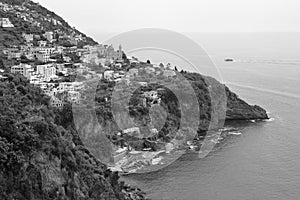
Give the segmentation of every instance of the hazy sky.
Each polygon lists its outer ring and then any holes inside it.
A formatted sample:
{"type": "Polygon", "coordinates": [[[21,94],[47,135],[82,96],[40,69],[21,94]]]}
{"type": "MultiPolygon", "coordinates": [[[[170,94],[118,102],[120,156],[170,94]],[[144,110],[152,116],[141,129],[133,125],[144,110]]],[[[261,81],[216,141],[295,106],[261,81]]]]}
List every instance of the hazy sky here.
{"type": "Polygon", "coordinates": [[[68,22],[80,30],[91,35],[104,32],[122,32],[142,28],[162,28],[180,32],[255,32],[260,31],[279,32],[300,31],[300,0],[83,0],[34,0],[39,2],[44,6],[62,16],[68,22]]]}

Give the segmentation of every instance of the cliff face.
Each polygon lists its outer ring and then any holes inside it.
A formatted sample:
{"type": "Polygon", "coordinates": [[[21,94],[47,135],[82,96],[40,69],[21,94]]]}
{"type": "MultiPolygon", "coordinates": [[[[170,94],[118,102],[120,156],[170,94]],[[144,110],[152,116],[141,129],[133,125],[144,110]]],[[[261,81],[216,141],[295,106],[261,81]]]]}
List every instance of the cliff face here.
{"type": "Polygon", "coordinates": [[[42,199],[46,200],[97,199],[117,200],[128,199],[144,199],[142,192],[137,189],[128,187],[124,183],[120,182],[118,174],[107,170],[106,166],[98,161],[85,147],[79,144],[77,132],[70,129],[66,129],[60,125],[66,117],[60,115],[60,112],[49,107],[48,103],[49,99],[40,89],[33,86],[22,76],[5,73],[6,79],[0,79],[0,187],[0,200],[23,199],[38,200],[42,199]]]}
{"type": "MultiPolygon", "coordinates": [[[[181,72],[181,76],[190,82],[199,105],[199,121],[196,122],[199,124],[197,132],[199,136],[205,136],[208,130],[214,130],[222,128],[225,121],[236,120],[268,119],[266,111],[262,108],[258,106],[253,106],[240,99],[237,95],[229,90],[226,86],[222,84],[214,78],[208,77],[195,73],[181,72]]],[[[182,118],[180,109],[190,109],[189,116],[197,109],[189,108],[192,105],[179,104],[177,97],[173,94],[181,92],[186,99],[189,96],[194,97],[180,87],[179,86],[171,91],[166,89],[159,92],[160,104],[168,113],[159,113],[155,116],[156,122],[151,124],[160,132],[154,136],[149,136],[148,140],[153,141],[159,139],[163,141],[168,142],[174,138],[177,134],[182,122],[182,118]]],[[[103,80],[98,85],[95,101],[95,109],[98,120],[102,127],[102,131],[111,136],[121,131],[114,118],[111,107],[112,95],[115,88],[115,82],[103,80]]],[[[144,97],[143,93],[146,91],[156,91],[160,88],[159,84],[150,84],[142,87],[132,94],[129,104],[129,113],[130,117],[134,118],[136,123],[142,126],[144,122],[150,122],[149,110],[151,109],[152,101],[144,97]],[[143,103],[145,99],[147,103],[143,103]]],[[[83,113],[77,116],[82,116],[80,129],[83,129],[88,123],[89,119],[93,119],[90,114],[83,113]]],[[[139,145],[134,145],[140,150],[147,146],[143,139],[139,139],[139,145]]],[[[113,101],[114,105],[124,106],[122,102],[113,101]]],[[[127,117],[123,117],[119,123],[126,123],[127,117]]],[[[119,99],[127,98],[125,94],[125,90],[121,90],[124,97],[119,99]]],[[[194,118],[189,121],[196,121],[194,118]]],[[[116,139],[115,143],[118,143],[118,139],[116,139]]]]}
{"type": "MultiPolygon", "coordinates": [[[[193,88],[197,89],[194,91],[200,91],[198,96],[210,96],[204,99],[200,98],[198,100],[200,104],[204,105],[211,109],[206,109],[207,114],[205,118],[207,120],[213,120],[211,116],[213,115],[217,116],[216,118],[227,121],[240,120],[253,120],[268,119],[268,116],[266,110],[256,105],[250,105],[246,102],[238,97],[238,95],[233,92],[226,86],[222,84],[214,78],[210,77],[206,77],[199,74],[191,73],[183,74],[188,80],[192,82],[193,88]],[[214,88],[210,90],[210,95],[208,95],[208,91],[207,88],[214,88]],[[226,113],[224,117],[224,113],[226,113]],[[208,103],[211,102],[211,104],[208,103]]],[[[206,124],[203,128],[204,132],[209,127],[208,122],[206,122],[206,124]]],[[[218,121],[213,123],[218,124],[218,121]]]]}
{"type": "Polygon", "coordinates": [[[264,119],[268,119],[268,116],[266,110],[256,105],[250,105],[241,99],[234,93],[230,91],[228,87],[226,87],[227,105],[226,121],[227,120],[249,120],[264,119]]]}
{"type": "MultiPolygon", "coordinates": [[[[123,200],[144,199],[144,194],[138,189],[132,188],[119,181],[118,173],[113,173],[103,164],[98,161],[91,152],[84,147],[73,123],[71,108],[65,108],[62,112],[48,106],[49,97],[45,96],[40,89],[33,87],[23,77],[8,73],[3,75],[8,79],[0,79],[0,199],[7,200],[17,199],[46,200],[63,200],[84,199],[88,200],[109,199],[123,200]]],[[[39,5],[30,1],[25,4],[20,0],[1,0],[0,2],[16,6],[11,10],[6,12],[0,11],[0,17],[9,18],[15,26],[12,30],[0,28],[0,49],[13,45],[19,45],[23,43],[22,32],[39,34],[57,29],[69,35],[73,33],[84,35],[82,45],[89,44],[97,44],[93,40],[68,25],[63,19],[39,5]],[[24,13],[28,13],[27,19],[33,18],[37,23],[32,23],[20,17],[24,13]]],[[[227,110],[226,120],[264,119],[268,117],[265,110],[257,106],[250,106],[226,87],[227,107],[221,102],[212,102],[227,110]]],[[[193,84],[203,111],[200,116],[201,123],[199,131],[205,131],[209,126],[211,107],[208,91],[209,84],[198,74],[188,74],[188,78],[193,84]]],[[[107,96],[111,88],[105,87],[103,95],[97,94],[96,99],[98,108],[96,110],[99,121],[108,124],[114,124],[107,105],[103,105],[103,98],[107,96]]],[[[177,123],[176,113],[170,117],[169,125],[165,126],[163,131],[177,131],[171,127],[177,123]]],[[[86,128],[90,118],[86,117],[81,123],[80,131],[89,133],[91,129],[86,128]]],[[[222,85],[218,82],[211,79],[210,85],[219,89],[222,85]]],[[[219,110],[213,110],[217,115],[219,110]]],[[[216,92],[215,96],[221,95],[216,92]]],[[[3,56],[4,63],[6,62],[3,56]]]]}

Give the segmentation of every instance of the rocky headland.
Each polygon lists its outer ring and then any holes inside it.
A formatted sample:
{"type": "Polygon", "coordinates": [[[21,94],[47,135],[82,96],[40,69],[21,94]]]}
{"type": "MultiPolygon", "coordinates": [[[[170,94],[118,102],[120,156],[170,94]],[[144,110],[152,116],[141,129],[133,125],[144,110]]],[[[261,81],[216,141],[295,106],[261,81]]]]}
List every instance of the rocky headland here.
{"type": "MultiPolygon", "coordinates": [[[[41,200],[85,200],[101,199],[114,200],[141,200],[146,199],[145,195],[140,189],[131,187],[120,181],[118,173],[110,170],[102,161],[113,157],[110,153],[114,153],[121,148],[130,147],[131,155],[139,156],[147,160],[141,164],[157,165],[161,160],[160,153],[168,154],[173,149],[184,149],[186,145],[175,141],[177,147],[168,145],[175,137],[179,125],[180,116],[178,112],[176,100],[172,98],[170,91],[165,90],[160,94],[165,106],[172,111],[162,129],[154,137],[144,138],[120,134],[121,130],[116,125],[109,104],[115,82],[111,80],[102,80],[97,88],[94,107],[86,107],[80,109],[82,116],[74,123],[72,106],[67,103],[61,108],[56,108],[50,105],[50,98],[43,90],[29,82],[24,76],[11,73],[10,69],[13,65],[25,62],[30,64],[32,62],[23,56],[18,59],[8,59],[2,51],[6,48],[18,49],[22,44],[24,48],[25,40],[23,34],[34,35],[33,43],[37,43],[45,32],[56,30],[62,35],[52,44],[56,46],[73,47],[73,39],[80,35],[80,41],[74,45],[81,49],[86,45],[92,46],[98,43],[72,27],[60,17],[38,4],[31,1],[9,0],[1,0],[0,18],[7,18],[15,26],[8,28],[0,27],[0,74],[0,199],[7,200],[41,200]],[[108,155],[103,155],[98,143],[94,145],[95,140],[87,144],[82,140],[81,135],[97,135],[100,131],[105,133],[108,141],[119,148],[109,150],[108,155]]],[[[240,120],[267,119],[267,112],[259,106],[251,106],[241,99],[227,87],[212,78],[206,78],[199,74],[184,72],[178,72],[188,80],[195,90],[201,111],[199,118],[200,122],[195,139],[200,140],[204,137],[212,124],[213,127],[225,121],[240,120]],[[221,108],[224,113],[212,108],[221,108]],[[212,115],[218,118],[212,120],[212,115]],[[225,93],[221,93],[225,86],[225,93]],[[210,92],[212,87],[214,92],[210,92]]],[[[137,101],[133,101],[130,114],[141,122],[146,122],[150,119],[147,110],[150,103],[143,106],[137,101]]],[[[160,89],[156,86],[150,85],[144,87],[142,92],[160,89]]],[[[69,54],[71,61],[78,60],[77,55],[69,54]]],[[[141,63],[139,67],[149,67],[149,64],[141,63]]],[[[126,63],[128,71],[131,67],[130,63],[126,63]]],[[[61,61],[61,56],[52,58],[61,61]]],[[[141,98],[138,94],[133,99],[141,98]]],[[[95,66],[91,67],[94,71],[95,66]]]]}

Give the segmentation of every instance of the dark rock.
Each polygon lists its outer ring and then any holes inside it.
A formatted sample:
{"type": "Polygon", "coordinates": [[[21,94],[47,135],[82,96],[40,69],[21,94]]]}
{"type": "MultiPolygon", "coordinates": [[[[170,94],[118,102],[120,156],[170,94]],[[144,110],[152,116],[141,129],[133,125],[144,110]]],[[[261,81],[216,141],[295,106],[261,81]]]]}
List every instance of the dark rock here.
{"type": "Polygon", "coordinates": [[[234,93],[229,90],[230,89],[226,87],[227,103],[227,107],[226,120],[249,120],[264,119],[268,119],[268,116],[266,110],[256,105],[252,106],[247,103],[241,99],[234,93]]]}

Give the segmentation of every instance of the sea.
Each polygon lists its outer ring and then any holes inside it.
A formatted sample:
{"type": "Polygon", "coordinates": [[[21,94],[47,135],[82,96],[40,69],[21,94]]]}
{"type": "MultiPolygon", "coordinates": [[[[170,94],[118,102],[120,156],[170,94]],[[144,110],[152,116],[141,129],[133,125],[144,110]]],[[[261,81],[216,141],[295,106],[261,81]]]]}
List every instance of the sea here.
{"type": "MultiPolygon", "coordinates": [[[[140,188],[147,193],[147,197],[154,200],[295,200],[300,199],[300,33],[182,33],[202,47],[214,64],[219,73],[217,79],[223,82],[234,92],[250,104],[260,105],[268,111],[271,120],[260,121],[238,122],[229,125],[225,125],[225,129],[229,130],[226,137],[221,137],[212,151],[205,157],[200,159],[197,153],[187,153],[170,165],[160,170],[144,174],[135,174],[121,177],[127,183],[140,188]],[[224,62],[225,58],[232,58],[234,62],[224,62]]],[[[142,60],[149,59],[153,62],[170,62],[179,66],[178,58],[169,57],[162,54],[152,54],[148,52],[136,52],[135,56],[142,60]]],[[[94,37],[100,41],[105,41],[105,37],[101,34],[94,37]]],[[[174,45],[184,45],[175,41],[174,45]]]]}

